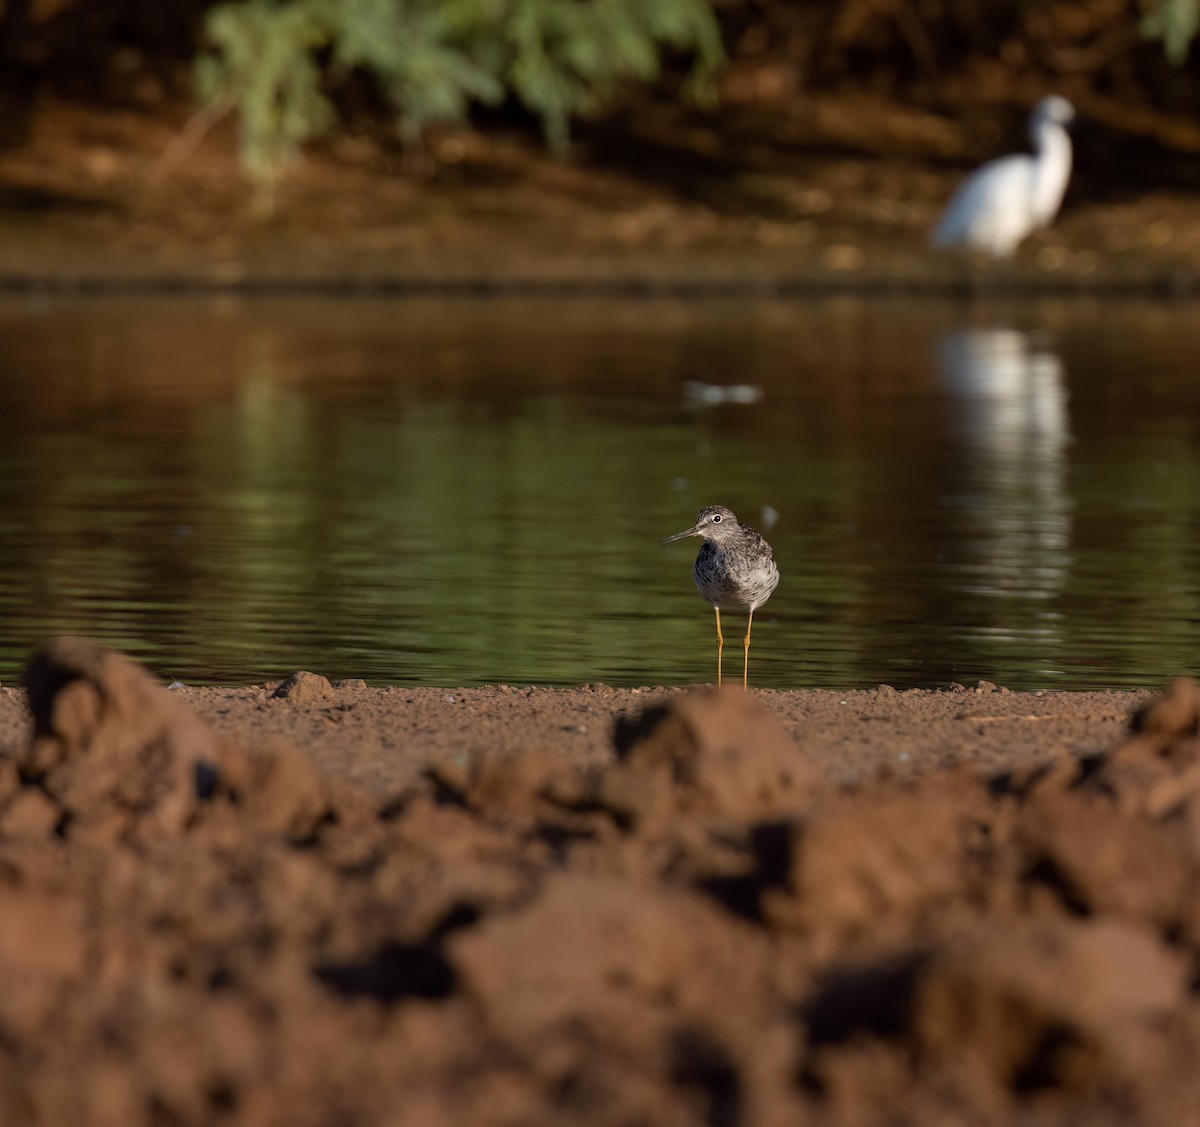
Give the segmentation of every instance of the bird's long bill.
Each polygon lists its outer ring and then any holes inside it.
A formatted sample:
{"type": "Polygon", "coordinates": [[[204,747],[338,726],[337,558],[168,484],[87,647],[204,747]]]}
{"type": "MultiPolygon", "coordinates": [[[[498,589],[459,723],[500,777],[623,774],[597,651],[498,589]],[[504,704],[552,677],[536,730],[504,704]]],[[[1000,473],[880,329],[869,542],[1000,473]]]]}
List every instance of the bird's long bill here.
{"type": "Polygon", "coordinates": [[[664,545],[690,537],[698,535],[701,527],[698,524],[689,529],[668,537],[660,541],[660,545],[664,545]]]}

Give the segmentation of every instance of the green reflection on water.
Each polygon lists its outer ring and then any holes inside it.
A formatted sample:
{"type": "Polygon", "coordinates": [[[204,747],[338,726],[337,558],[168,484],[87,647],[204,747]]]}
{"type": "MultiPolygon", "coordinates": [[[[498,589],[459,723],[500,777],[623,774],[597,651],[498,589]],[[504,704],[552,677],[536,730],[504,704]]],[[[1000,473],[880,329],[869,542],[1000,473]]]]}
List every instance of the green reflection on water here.
{"type": "Polygon", "coordinates": [[[242,684],[304,668],[391,683],[684,683],[711,679],[716,650],[711,613],[690,585],[695,542],[659,547],[705,503],[725,502],[754,524],[768,505],[784,582],[756,620],[751,679],[758,685],[926,685],[985,677],[1013,687],[1153,684],[1196,667],[1199,389],[1189,359],[1200,340],[1200,319],[1192,308],[1078,302],[974,311],[952,306],[842,300],[810,303],[304,302],[104,301],[0,305],[0,678],[9,683],[40,636],[67,629],[128,649],[165,677],[242,684]],[[686,401],[687,381],[760,387],[761,403],[703,408],[686,401]]]}

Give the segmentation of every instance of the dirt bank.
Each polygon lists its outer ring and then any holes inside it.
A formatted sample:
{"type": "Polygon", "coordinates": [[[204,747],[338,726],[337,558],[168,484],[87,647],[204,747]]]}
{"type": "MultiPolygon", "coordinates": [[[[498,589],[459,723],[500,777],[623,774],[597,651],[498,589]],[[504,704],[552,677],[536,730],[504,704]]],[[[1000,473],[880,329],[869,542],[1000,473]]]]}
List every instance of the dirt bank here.
{"type": "MultiPolygon", "coordinates": [[[[1085,148],[1076,182],[1055,227],[1032,238],[1013,263],[974,264],[928,251],[927,234],[958,182],[979,159],[966,130],[941,116],[860,97],[808,99],[731,114],[688,128],[647,115],[619,129],[585,131],[565,160],[552,160],[524,133],[448,131],[431,136],[423,169],[380,137],[351,135],[314,150],[282,183],[271,218],[256,215],[235,159],[236,132],[228,122],[192,148],[175,144],[190,115],[184,106],[97,109],[43,98],[18,141],[0,147],[0,289],[21,292],[146,292],[491,293],[607,295],[785,295],[835,291],[946,294],[1111,292],[1179,295],[1200,289],[1200,204],[1187,188],[1160,186],[1133,196],[1109,191],[1101,157],[1111,146],[1111,128],[1085,148]]],[[[1020,122],[1014,136],[997,134],[985,156],[1021,147],[1020,122]]]]}
{"type": "Polygon", "coordinates": [[[1200,1012],[1195,989],[1200,923],[1194,893],[1200,857],[1200,687],[1184,681],[1128,719],[1130,694],[834,693],[375,690],[303,676],[270,690],[168,692],[123,657],[64,639],[34,656],[27,675],[32,728],[20,717],[24,694],[0,693],[0,1122],[34,1124],[380,1124],[1185,1123],[1199,1097],[1200,1012]]]}

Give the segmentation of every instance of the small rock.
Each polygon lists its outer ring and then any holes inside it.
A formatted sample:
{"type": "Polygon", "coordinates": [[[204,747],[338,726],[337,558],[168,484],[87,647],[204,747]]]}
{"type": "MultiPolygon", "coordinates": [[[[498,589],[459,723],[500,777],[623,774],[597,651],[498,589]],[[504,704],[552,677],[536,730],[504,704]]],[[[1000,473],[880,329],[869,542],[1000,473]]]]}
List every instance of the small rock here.
{"type": "Polygon", "coordinates": [[[293,704],[305,704],[329,699],[334,693],[333,685],[323,676],[305,671],[299,671],[286,678],[274,691],[271,698],[281,698],[290,700],[293,704]]]}
{"type": "Polygon", "coordinates": [[[366,681],[360,678],[351,678],[337,681],[333,683],[333,688],[341,692],[351,692],[355,693],[365,691],[368,687],[366,681]]]}

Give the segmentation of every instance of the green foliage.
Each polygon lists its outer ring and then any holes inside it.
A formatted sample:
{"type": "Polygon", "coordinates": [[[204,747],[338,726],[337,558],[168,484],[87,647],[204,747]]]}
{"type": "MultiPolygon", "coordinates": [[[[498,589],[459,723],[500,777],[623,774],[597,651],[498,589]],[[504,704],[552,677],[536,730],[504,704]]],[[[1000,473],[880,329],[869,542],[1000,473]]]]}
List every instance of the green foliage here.
{"type": "Polygon", "coordinates": [[[1159,0],[1158,6],[1144,17],[1141,24],[1141,33],[1149,38],[1161,39],[1167,56],[1172,63],[1178,65],[1185,61],[1191,43],[1200,29],[1200,0],[1159,0]]]}
{"type": "Polygon", "coordinates": [[[227,99],[237,106],[241,119],[243,161],[254,180],[268,180],[293,153],[297,145],[329,125],[333,117],[329,103],[319,89],[319,71],[311,52],[323,43],[323,29],[308,5],[280,8],[263,0],[251,0],[243,5],[224,5],[211,11],[206,28],[214,53],[201,55],[196,64],[197,87],[203,100],[227,99]]]}
{"type": "Polygon", "coordinates": [[[205,102],[226,101],[240,116],[243,164],[257,183],[269,185],[302,143],[329,129],[337,117],[328,96],[330,86],[353,71],[371,75],[393,108],[404,136],[414,139],[428,122],[463,120],[473,103],[496,104],[509,93],[540,117],[548,145],[560,151],[568,141],[570,119],[594,110],[626,81],[650,82],[659,75],[663,48],[673,48],[695,59],[687,93],[695,98],[708,92],[707,81],[723,56],[717,23],[707,0],[244,0],[219,4],[210,11],[205,25],[209,47],[196,62],[197,87],[205,102]]]}

